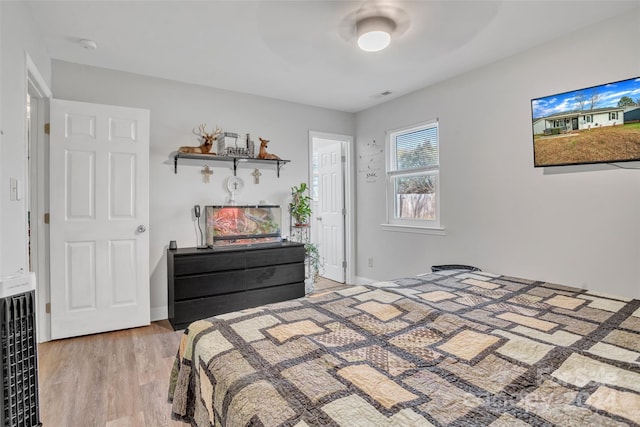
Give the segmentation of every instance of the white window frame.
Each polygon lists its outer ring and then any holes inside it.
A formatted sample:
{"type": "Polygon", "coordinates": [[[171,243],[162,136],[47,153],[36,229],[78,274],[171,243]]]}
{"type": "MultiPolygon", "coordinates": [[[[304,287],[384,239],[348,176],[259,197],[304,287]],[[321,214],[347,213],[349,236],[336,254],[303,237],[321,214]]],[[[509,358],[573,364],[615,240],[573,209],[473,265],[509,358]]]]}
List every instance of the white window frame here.
{"type": "Polygon", "coordinates": [[[440,132],[438,119],[434,119],[428,121],[387,131],[385,148],[386,160],[386,198],[387,208],[386,223],[381,225],[383,229],[389,231],[394,231],[444,235],[444,230],[441,219],[441,178],[440,173],[441,167],[439,161],[437,166],[424,167],[400,171],[396,170],[396,148],[395,139],[396,135],[414,132],[420,130],[433,127],[437,127],[437,136],[438,152],[440,152],[440,132]],[[435,188],[436,196],[436,220],[395,218],[395,183],[397,178],[417,176],[423,175],[436,175],[436,184],[435,188]]]}

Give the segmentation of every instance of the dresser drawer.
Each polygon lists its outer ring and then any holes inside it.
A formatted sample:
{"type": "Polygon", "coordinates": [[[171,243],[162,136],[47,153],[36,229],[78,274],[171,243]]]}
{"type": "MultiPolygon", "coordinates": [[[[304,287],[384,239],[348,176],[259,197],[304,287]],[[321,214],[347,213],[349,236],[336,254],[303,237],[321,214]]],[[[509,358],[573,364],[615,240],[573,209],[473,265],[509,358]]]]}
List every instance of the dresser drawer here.
{"type": "Polygon", "coordinates": [[[304,262],[305,254],[304,246],[295,246],[297,247],[264,249],[248,251],[246,253],[246,267],[248,268],[293,263],[300,262],[304,262]]]}
{"type": "Polygon", "coordinates": [[[183,327],[196,320],[209,318],[216,315],[239,310],[252,306],[245,293],[234,293],[232,294],[227,294],[193,300],[178,302],[175,303],[175,312],[174,325],[178,327],[183,327]]]}
{"type": "Polygon", "coordinates": [[[305,257],[304,244],[284,242],[275,246],[204,249],[192,248],[181,248],[167,251],[168,295],[168,306],[169,320],[174,328],[183,328],[193,321],[242,309],[304,296],[305,292],[305,257]]]}
{"type": "Polygon", "coordinates": [[[246,273],[246,289],[251,289],[264,288],[273,286],[300,282],[304,282],[304,264],[300,262],[293,264],[287,264],[248,269],[246,273]]]}
{"type": "Polygon", "coordinates": [[[174,260],[174,272],[175,276],[188,275],[219,271],[241,269],[245,269],[245,257],[243,252],[229,252],[225,253],[211,253],[200,255],[196,255],[176,256],[174,260]]]}
{"type": "Polygon", "coordinates": [[[304,282],[300,282],[271,288],[257,289],[246,291],[246,307],[253,307],[266,304],[280,302],[305,296],[305,287],[304,282]]]}
{"type": "Polygon", "coordinates": [[[245,291],[245,281],[246,273],[243,269],[235,271],[227,271],[191,276],[183,276],[175,278],[175,300],[181,300],[237,292],[245,291]]]}

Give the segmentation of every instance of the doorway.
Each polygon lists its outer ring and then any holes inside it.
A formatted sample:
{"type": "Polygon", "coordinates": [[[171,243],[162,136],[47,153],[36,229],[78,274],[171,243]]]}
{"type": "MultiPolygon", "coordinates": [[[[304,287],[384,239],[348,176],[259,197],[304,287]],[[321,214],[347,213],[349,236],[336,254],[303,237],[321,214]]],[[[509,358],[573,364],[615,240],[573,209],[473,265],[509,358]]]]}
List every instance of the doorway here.
{"type": "Polygon", "coordinates": [[[353,140],[351,136],[331,134],[316,132],[310,132],[310,180],[311,196],[313,200],[311,228],[311,241],[317,245],[323,265],[320,276],[338,283],[353,283],[353,263],[354,257],[352,233],[354,217],[353,200],[352,158],[353,140]]]}
{"type": "Polygon", "coordinates": [[[25,234],[27,241],[27,265],[30,271],[35,272],[36,278],[37,326],[37,337],[39,342],[50,341],[50,336],[48,307],[49,297],[49,237],[48,220],[45,214],[48,210],[48,192],[46,187],[48,178],[48,135],[45,131],[45,125],[48,121],[49,109],[49,101],[52,95],[48,86],[30,57],[26,54],[27,83],[25,97],[25,128],[26,164],[25,182],[26,226],[25,234]]]}

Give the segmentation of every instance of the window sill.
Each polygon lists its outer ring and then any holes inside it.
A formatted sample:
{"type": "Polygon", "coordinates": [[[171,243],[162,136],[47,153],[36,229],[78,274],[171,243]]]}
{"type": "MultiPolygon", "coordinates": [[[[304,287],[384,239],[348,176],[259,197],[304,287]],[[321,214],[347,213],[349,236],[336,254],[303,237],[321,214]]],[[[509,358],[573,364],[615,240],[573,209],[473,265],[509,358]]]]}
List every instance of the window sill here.
{"type": "Polygon", "coordinates": [[[440,227],[413,226],[408,225],[388,224],[381,224],[382,230],[386,231],[401,232],[418,234],[441,235],[445,235],[445,229],[440,227]]]}

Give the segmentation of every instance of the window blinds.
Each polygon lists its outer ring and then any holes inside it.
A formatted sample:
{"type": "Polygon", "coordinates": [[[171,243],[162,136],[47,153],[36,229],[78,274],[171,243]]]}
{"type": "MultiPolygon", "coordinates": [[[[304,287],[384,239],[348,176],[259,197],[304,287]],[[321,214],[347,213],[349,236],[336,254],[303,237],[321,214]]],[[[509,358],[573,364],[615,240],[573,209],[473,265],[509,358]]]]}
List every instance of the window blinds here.
{"type": "Polygon", "coordinates": [[[401,134],[395,135],[395,150],[396,170],[400,171],[405,170],[428,167],[439,166],[438,133],[437,124],[429,127],[401,134]]]}

